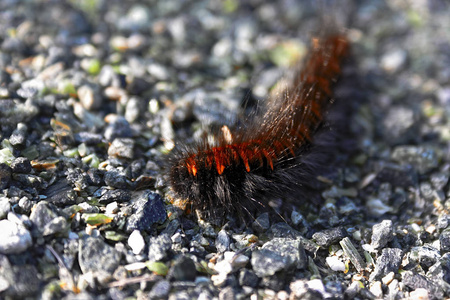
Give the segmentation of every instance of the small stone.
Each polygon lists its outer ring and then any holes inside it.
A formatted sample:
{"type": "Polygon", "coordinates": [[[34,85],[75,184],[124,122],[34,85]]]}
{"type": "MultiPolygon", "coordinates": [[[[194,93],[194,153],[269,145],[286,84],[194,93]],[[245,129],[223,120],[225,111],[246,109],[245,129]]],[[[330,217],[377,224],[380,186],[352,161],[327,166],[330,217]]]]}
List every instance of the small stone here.
{"type": "Polygon", "coordinates": [[[404,165],[408,164],[414,166],[421,175],[428,172],[435,168],[439,165],[439,160],[437,152],[433,148],[429,147],[405,146],[398,146],[394,148],[391,157],[392,159],[404,165]]]}
{"type": "Polygon", "coordinates": [[[438,218],[437,227],[440,229],[446,229],[449,225],[449,221],[450,221],[448,216],[446,215],[442,215],[438,218]]]}
{"type": "Polygon", "coordinates": [[[123,189],[127,188],[128,184],[126,176],[124,175],[120,172],[114,169],[109,171],[105,172],[104,176],[104,180],[106,184],[107,185],[114,188],[119,189],[123,189]]]}
{"type": "Polygon", "coordinates": [[[150,75],[155,78],[162,81],[168,80],[170,78],[170,74],[166,67],[163,65],[155,63],[152,63],[148,65],[147,70],[150,75]]]}
{"type": "Polygon", "coordinates": [[[128,239],[128,244],[129,246],[132,250],[135,255],[137,255],[141,253],[144,249],[145,247],[145,243],[144,239],[141,234],[139,230],[134,230],[130,235],[128,239]]]}
{"type": "MultiPolygon", "coordinates": [[[[109,120],[110,123],[105,130],[104,135],[104,136],[108,141],[112,141],[117,138],[128,138],[131,137],[133,132],[128,121],[123,117],[121,116],[112,115],[110,122],[109,120]]],[[[125,140],[125,142],[129,140],[127,139],[123,139],[125,140]]]]}
{"type": "Polygon", "coordinates": [[[424,276],[419,274],[416,274],[411,271],[406,271],[402,273],[402,281],[404,285],[414,290],[421,289],[425,289],[427,292],[429,297],[433,299],[443,299],[444,293],[442,287],[436,284],[424,276]]]}
{"type": "Polygon", "coordinates": [[[252,254],[251,263],[253,267],[254,272],[260,277],[271,276],[277,272],[285,269],[288,265],[289,258],[281,255],[273,251],[266,249],[255,251],[252,254]]]}
{"type": "Polygon", "coordinates": [[[345,230],[341,227],[336,227],[338,228],[334,228],[314,233],[312,237],[316,242],[319,246],[326,247],[330,246],[330,245],[334,244],[344,238],[347,234],[345,230]]]}
{"type": "Polygon", "coordinates": [[[348,287],[345,291],[344,294],[345,295],[347,299],[354,299],[358,295],[360,290],[361,290],[361,282],[357,281],[353,281],[348,287]]]}
{"type": "Polygon", "coordinates": [[[385,135],[386,141],[391,142],[395,141],[395,144],[405,143],[412,138],[415,133],[414,131],[416,120],[413,109],[411,107],[399,106],[392,106],[387,112],[382,124],[384,129],[383,134],[385,135]]]}
{"type": "Polygon", "coordinates": [[[380,199],[371,197],[366,203],[367,210],[370,215],[377,217],[379,217],[389,212],[393,212],[393,208],[387,205],[380,199]]]}
{"type": "Polygon", "coordinates": [[[44,226],[42,233],[43,236],[47,236],[55,234],[64,232],[67,230],[68,226],[66,219],[64,217],[60,216],[53,219],[48,223],[44,226]]]}
{"type": "Polygon", "coordinates": [[[223,230],[220,230],[215,241],[216,248],[218,253],[222,253],[228,250],[230,250],[229,249],[231,242],[230,238],[226,231],[222,229],[223,230]]]}
{"type": "Polygon", "coordinates": [[[0,253],[7,254],[15,254],[22,253],[32,245],[32,240],[30,232],[25,228],[21,225],[20,225],[8,220],[0,220],[0,253]]]}
{"type": "Polygon", "coordinates": [[[79,250],[78,259],[81,271],[85,274],[89,272],[94,272],[103,271],[112,274],[119,265],[120,261],[120,256],[119,252],[112,247],[107,244],[99,238],[89,237],[81,240],[79,250]]]}
{"type": "Polygon", "coordinates": [[[111,215],[115,214],[119,211],[119,207],[117,202],[115,201],[106,205],[105,210],[105,214],[107,214],[111,215]]]}
{"type": "Polygon", "coordinates": [[[15,159],[14,160],[10,165],[11,167],[13,172],[16,173],[30,173],[32,169],[32,167],[29,159],[24,157],[19,157],[15,159]]]}
{"type": "Polygon", "coordinates": [[[164,260],[168,255],[172,245],[172,240],[169,235],[165,234],[162,234],[156,237],[150,237],[149,241],[149,245],[148,260],[151,262],[164,260]]]}
{"type": "Polygon", "coordinates": [[[424,300],[428,300],[429,298],[428,292],[426,289],[422,288],[418,288],[415,290],[410,292],[410,299],[424,300]]]}
{"type": "Polygon", "coordinates": [[[188,257],[183,255],[184,256],[179,256],[175,261],[172,267],[169,272],[168,277],[171,278],[176,281],[194,281],[196,276],[196,268],[194,263],[192,259],[188,257]]]}
{"type": "Polygon", "coordinates": [[[382,250],[382,254],[377,258],[374,272],[370,276],[369,280],[371,281],[379,279],[391,272],[397,273],[401,263],[402,259],[402,250],[397,248],[386,248],[382,250]]]}
{"type": "Polygon", "coordinates": [[[150,192],[144,192],[140,195],[133,195],[136,200],[133,206],[134,212],[128,219],[127,230],[132,230],[136,229],[142,231],[149,230],[154,223],[162,224],[167,218],[167,213],[162,199],[160,195],[156,193],[150,192]]]}
{"type": "Polygon", "coordinates": [[[444,253],[449,252],[450,250],[450,229],[447,229],[443,231],[439,237],[439,239],[441,247],[441,252],[444,253]]]}
{"type": "Polygon", "coordinates": [[[9,186],[11,179],[12,170],[8,165],[4,163],[0,163],[0,190],[5,189],[9,186]]]}
{"type": "Polygon", "coordinates": [[[326,258],[326,263],[327,263],[331,270],[336,271],[344,272],[345,270],[345,264],[342,260],[335,256],[331,256],[326,258]]]}
{"type": "Polygon", "coordinates": [[[262,213],[252,224],[252,229],[259,233],[262,233],[266,231],[270,228],[270,224],[269,215],[268,213],[262,213]]]}
{"type": "Polygon", "coordinates": [[[40,289],[42,285],[38,271],[36,267],[32,265],[26,264],[18,266],[12,266],[11,264],[5,256],[0,256],[0,279],[2,282],[3,288],[6,288],[4,292],[2,292],[2,296],[6,296],[6,298],[19,299],[31,298],[36,296],[40,289]]]}
{"type": "Polygon", "coordinates": [[[13,132],[10,137],[9,140],[12,146],[19,147],[25,146],[27,135],[28,127],[23,123],[19,123],[18,122],[17,127],[13,132]]]}
{"type": "Polygon", "coordinates": [[[125,113],[125,118],[129,123],[133,123],[138,120],[141,113],[144,109],[143,106],[144,102],[143,100],[136,97],[132,97],[127,101],[125,113]]]}
{"type": "Polygon", "coordinates": [[[2,197],[0,197],[0,219],[4,219],[10,211],[11,210],[11,206],[9,202],[8,198],[2,197]]]}
{"type": "Polygon", "coordinates": [[[393,280],[395,276],[395,273],[393,272],[388,273],[386,276],[385,275],[382,279],[382,283],[386,285],[389,285],[393,280]]]}
{"type": "Polygon", "coordinates": [[[218,299],[221,300],[237,299],[236,298],[236,293],[232,286],[228,286],[220,290],[218,299]]]}
{"type": "Polygon", "coordinates": [[[322,293],[316,290],[310,288],[308,283],[304,280],[297,280],[293,282],[291,282],[289,286],[292,292],[291,297],[294,299],[307,299],[316,300],[323,299],[322,293]]]}
{"type": "Polygon", "coordinates": [[[380,62],[381,63],[381,67],[388,72],[393,73],[397,71],[401,68],[402,68],[405,63],[407,59],[407,53],[405,50],[401,49],[397,49],[390,51],[383,55],[380,62]]]}
{"type": "Polygon", "coordinates": [[[281,238],[274,238],[268,242],[263,245],[262,249],[267,249],[272,251],[282,256],[287,258],[286,265],[287,269],[292,267],[300,269],[304,268],[306,265],[303,258],[301,257],[304,253],[306,257],[306,255],[302,246],[299,239],[281,238]]]}
{"type": "Polygon", "coordinates": [[[148,7],[141,4],[135,4],[130,8],[126,14],[121,16],[117,23],[118,28],[123,31],[139,31],[148,29],[151,23],[152,17],[152,11],[148,7]]]}
{"type": "Polygon", "coordinates": [[[114,189],[116,190],[108,190],[98,199],[99,203],[105,204],[113,202],[124,203],[122,202],[127,202],[131,199],[131,195],[130,191],[126,190],[118,189],[114,189]]]}
{"type": "Polygon", "coordinates": [[[370,289],[369,287],[370,292],[376,296],[379,299],[383,298],[383,293],[382,286],[380,281],[375,281],[370,284],[370,289]]]}
{"type": "Polygon", "coordinates": [[[71,205],[76,203],[76,196],[72,189],[72,188],[69,184],[68,179],[63,178],[58,180],[46,189],[45,193],[43,194],[47,196],[46,201],[58,205],[62,205],[66,206],[71,205]]]}
{"type": "Polygon", "coordinates": [[[412,262],[413,261],[418,263],[424,268],[428,268],[430,267],[438,261],[441,256],[440,252],[436,249],[432,247],[428,246],[420,246],[418,247],[413,247],[410,252],[410,256],[409,256],[412,262]]]}
{"type": "Polygon", "coordinates": [[[384,220],[380,223],[376,224],[372,227],[372,240],[371,244],[374,249],[379,249],[384,247],[387,243],[393,239],[393,225],[391,220],[384,220]]]}
{"type": "Polygon", "coordinates": [[[77,93],[81,103],[83,107],[87,110],[94,110],[100,108],[102,104],[102,98],[98,90],[98,89],[93,86],[89,85],[82,85],[82,86],[78,88],[77,93]]]}
{"type": "Polygon", "coordinates": [[[46,226],[48,226],[48,224],[51,224],[53,220],[59,217],[52,209],[52,207],[49,203],[45,201],[40,201],[42,202],[37,203],[32,212],[30,216],[30,219],[34,224],[39,233],[42,234],[46,231],[46,226]]]}
{"type": "Polygon", "coordinates": [[[242,269],[239,274],[239,284],[242,286],[247,286],[255,288],[258,286],[259,280],[258,276],[251,270],[247,269],[242,269]]]}
{"type": "Polygon", "coordinates": [[[165,299],[168,297],[171,287],[171,285],[169,281],[165,280],[161,280],[157,282],[156,283],[152,288],[149,294],[149,298],[152,299],[165,299]]]}
{"type": "Polygon", "coordinates": [[[111,156],[116,156],[118,157],[132,159],[134,156],[134,147],[135,143],[134,140],[127,138],[115,138],[111,144],[108,149],[108,155],[111,156]]]}
{"type": "Polygon", "coordinates": [[[102,143],[103,139],[102,135],[94,133],[83,131],[82,132],[78,132],[74,134],[74,136],[75,142],[80,144],[83,143],[87,145],[95,145],[101,143],[102,143]]]}

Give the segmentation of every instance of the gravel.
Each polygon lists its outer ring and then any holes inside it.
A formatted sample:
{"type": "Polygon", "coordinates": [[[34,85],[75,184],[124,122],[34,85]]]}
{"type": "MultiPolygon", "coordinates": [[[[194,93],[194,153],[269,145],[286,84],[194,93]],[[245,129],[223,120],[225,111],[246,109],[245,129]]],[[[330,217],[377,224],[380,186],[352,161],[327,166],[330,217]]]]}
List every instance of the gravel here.
{"type": "MultiPolygon", "coordinates": [[[[450,84],[450,20],[450,5],[445,1],[347,1],[339,7],[331,2],[321,8],[306,1],[133,1],[74,1],[49,3],[37,1],[0,1],[0,298],[12,299],[188,299],[246,299],[250,298],[297,299],[402,299],[406,298],[441,299],[450,297],[450,184],[450,84]],[[300,195],[294,209],[282,199],[271,199],[271,207],[243,224],[235,215],[221,220],[199,219],[186,202],[176,198],[169,187],[166,170],[173,152],[183,145],[211,137],[213,129],[238,123],[270,93],[287,71],[287,62],[305,53],[325,18],[344,23],[353,49],[335,93],[336,103],[349,103],[341,123],[350,125],[341,145],[330,150],[336,161],[309,193],[300,195]]],[[[330,124],[332,132],[340,132],[340,124],[330,124]]]]}

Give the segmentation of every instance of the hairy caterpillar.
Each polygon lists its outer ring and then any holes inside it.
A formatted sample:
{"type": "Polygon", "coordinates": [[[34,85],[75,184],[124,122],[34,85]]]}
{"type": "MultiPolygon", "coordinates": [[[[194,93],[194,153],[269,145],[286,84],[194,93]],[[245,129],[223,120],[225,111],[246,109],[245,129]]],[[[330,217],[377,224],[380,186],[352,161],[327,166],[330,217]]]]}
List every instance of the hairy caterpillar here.
{"type": "Polygon", "coordinates": [[[265,111],[255,117],[247,124],[242,125],[232,132],[227,127],[223,127],[214,144],[204,141],[178,154],[173,158],[169,176],[172,189],[180,198],[188,200],[193,209],[214,216],[221,216],[227,213],[242,216],[251,215],[253,211],[266,206],[264,199],[286,195],[295,192],[302,182],[315,168],[316,163],[307,159],[308,154],[312,151],[315,135],[324,120],[327,111],[333,100],[332,86],[340,75],[342,60],[347,56],[349,49],[349,42],[343,34],[332,34],[313,39],[312,47],[302,67],[298,70],[292,82],[276,101],[269,101],[265,111]]]}

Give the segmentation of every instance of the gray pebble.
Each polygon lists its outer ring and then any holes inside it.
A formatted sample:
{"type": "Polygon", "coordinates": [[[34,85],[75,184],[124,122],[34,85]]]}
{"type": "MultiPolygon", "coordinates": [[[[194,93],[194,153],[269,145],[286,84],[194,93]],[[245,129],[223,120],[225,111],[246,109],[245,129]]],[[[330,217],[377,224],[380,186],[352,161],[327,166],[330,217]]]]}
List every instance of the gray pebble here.
{"type": "Polygon", "coordinates": [[[141,112],[145,111],[143,106],[144,102],[143,100],[136,97],[132,97],[127,101],[125,113],[125,118],[129,123],[133,123],[138,120],[139,117],[141,113],[141,112]]]}
{"type": "Polygon", "coordinates": [[[118,116],[115,120],[110,123],[105,130],[104,135],[104,136],[108,141],[112,141],[117,138],[127,138],[132,136],[132,130],[129,123],[128,122],[124,117],[120,116],[118,116]]]}
{"type": "Polygon", "coordinates": [[[183,255],[183,256],[178,257],[175,261],[172,267],[169,271],[168,277],[174,279],[172,280],[181,281],[194,281],[196,276],[196,268],[194,263],[192,259],[188,257],[183,255]]]}
{"type": "Polygon", "coordinates": [[[9,199],[5,197],[0,197],[0,219],[4,219],[10,211],[11,210],[11,206],[9,202],[9,199]]]}
{"type": "Polygon", "coordinates": [[[99,203],[106,204],[113,202],[117,202],[121,203],[129,201],[131,199],[131,195],[130,191],[121,189],[116,189],[114,190],[107,190],[99,199],[99,203]]]}
{"type": "Polygon", "coordinates": [[[427,290],[429,295],[430,299],[443,299],[444,293],[443,289],[435,283],[431,281],[423,275],[416,274],[412,271],[406,271],[402,273],[402,281],[404,285],[414,290],[419,288],[423,288],[427,290]]]}
{"type": "Polygon", "coordinates": [[[35,175],[27,174],[22,174],[16,173],[18,174],[13,174],[13,179],[21,183],[25,186],[27,187],[40,188],[46,188],[46,184],[43,178],[40,177],[35,175]]]}
{"type": "Polygon", "coordinates": [[[381,61],[380,62],[383,69],[391,73],[397,72],[397,71],[403,67],[407,59],[407,53],[405,50],[401,49],[396,49],[386,53],[381,57],[381,61]]]}
{"type": "Polygon", "coordinates": [[[31,100],[28,100],[24,103],[18,101],[8,100],[2,100],[0,103],[0,118],[3,124],[7,125],[14,126],[20,122],[26,122],[30,120],[38,114],[39,110],[34,104],[31,100]]]}
{"type": "Polygon", "coordinates": [[[41,286],[41,282],[39,278],[39,274],[37,268],[32,265],[26,264],[18,266],[12,266],[8,260],[6,256],[0,255],[0,279],[2,279],[4,286],[6,282],[6,290],[2,292],[2,296],[7,296],[16,299],[23,299],[29,297],[34,297],[38,293],[41,286]]]}
{"type": "Polygon", "coordinates": [[[134,140],[127,138],[118,138],[114,139],[110,146],[108,150],[108,155],[111,156],[116,156],[118,157],[132,159],[134,156],[134,144],[135,144],[134,140]]]}
{"type": "Polygon", "coordinates": [[[226,286],[226,287],[220,290],[219,295],[219,300],[229,300],[236,299],[236,293],[232,286],[226,286]]]}
{"type": "Polygon", "coordinates": [[[47,196],[46,201],[52,203],[59,205],[71,205],[76,203],[76,196],[68,182],[65,178],[64,178],[57,181],[46,189],[45,193],[43,194],[47,196]]]}
{"type": "Polygon", "coordinates": [[[262,233],[266,231],[270,228],[270,224],[269,215],[268,213],[262,213],[252,224],[252,229],[259,233],[262,233]]]}
{"type": "Polygon", "coordinates": [[[32,240],[30,232],[24,227],[9,220],[0,220],[0,253],[7,254],[17,254],[22,252],[29,248],[32,244],[32,240]]]}
{"type": "Polygon", "coordinates": [[[323,247],[327,247],[338,242],[339,241],[347,235],[346,231],[341,227],[336,227],[338,228],[334,228],[314,233],[312,237],[315,240],[318,245],[323,247]]]}
{"type": "Polygon", "coordinates": [[[408,164],[412,165],[416,168],[419,173],[423,174],[429,171],[438,166],[438,155],[435,150],[431,148],[411,146],[399,146],[394,148],[391,157],[393,160],[398,162],[402,164],[408,164]]]}
{"type": "Polygon", "coordinates": [[[224,229],[220,230],[215,241],[215,245],[218,253],[222,253],[228,250],[229,250],[230,244],[231,242],[230,237],[224,229]]]}
{"type": "Polygon", "coordinates": [[[45,226],[42,233],[43,236],[47,236],[52,235],[57,233],[61,233],[67,230],[68,228],[68,224],[65,218],[61,216],[57,217],[52,220],[47,224],[45,226]]]}
{"type": "Polygon", "coordinates": [[[251,263],[254,271],[259,277],[271,276],[275,274],[275,273],[279,271],[284,270],[288,267],[289,263],[289,258],[285,256],[280,255],[280,254],[268,249],[264,249],[258,250],[252,253],[251,263]]]}
{"type": "Polygon", "coordinates": [[[149,298],[152,299],[165,299],[168,297],[171,287],[170,282],[166,280],[161,280],[157,282],[156,283],[152,288],[149,294],[149,298]]]}
{"type": "Polygon", "coordinates": [[[34,203],[28,199],[28,198],[24,196],[25,197],[20,198],[19,202],[18,204],[21,209],[25,212],[29,213],[31,210],[34,203]]]}
{"type": "Polygon", "coordinates": [[[374,249],[379,249],[384,247],[387,243],[393,239],[393,225],[391,220],[384,220],[380,223],[376,224],[372,227],[372,239],[371,244],[374,249]]]}
{"type": "Polygon", "coordinates": [[[112,247],[105,243],[101,238],[88,237],[80,241],[78,260],[81,270],[85,274],[91,271],[93,272],[104,271],[112,274],[118,266],[120,262],[120,256],[119,252],[112,247]]]}
{"type": "Polygon", "coordinates": [[[301,244],[299,239],[281,238],[274,238],[263,245],[262,249],[267,249],[272,251],[282,256],[287,258],[286,265],[287,268],[298,268],[300,269],[305,267],[307,259],[305,259],[306,254],[301,244]]]}
{"type": "Polygon", "coordinates": [[[400,106],[394,106],[388,110],[382,124],[383,126],[383,133],[386,137],[386,141],[397,144],[404,143],[411,139],[415,137],[414,127],[415,123],[414,112],[410,107],[400,106]]]}
{"type": "Polygon", "coordinates": [[[80,143],[84,143],[87,145],[95,145],[100,143],[104,140],[103,139],[102,135],[94,133],[83,131],[81,132],[75,133],[74,136],[75,142],[80,143]]]}
{"type": "Polygon", "coordinates": [[[28,127],[23,123],[19,123],[18,122],[17,127],[13,132],[10,137],[9,140],[11,144],[12,145],[16,147],[25,146],[25,144],[27,137],[27,133],[28,127]]]}
{"type": "Polygon", "coordinates": [[[52,209],[49,203],[45,201],[40,201],[34,208],[30,216],[30,219],[36,227],[36,228],[41,235],[45,230],[47,225],[51,223],[52,221],[58,217],[59,217],[52,209]]]}
{"type": "Polygon", "coordinates": [[[15,173],[30,173],[32,169],[31,164],[29,159],[24,157],[17,157],[11,164],[12,171],[15,173]]]}
{"type": "Polygon", "coordinates": [[[123,16],[118,20],[117,25],[118,29],[124,31],[138,31],[147,29],[151,23],[151,11],[146,6],[137,4],[131,7],[126,15],[123,16]]]}
{"type": "Polygon", "coordinates": [[[252,270],[246,269],[245,268],[241,270],[239,274],[239,284],[242,286],[247,286],[251,287],[256,288],[259,282],[259,278],[258,277],[252,270]]]}
{"type": "Polygon", "coordinates": [[[150,237],[149,241],[149,245],[148,260],[152,262],[155,261],[160,261],[166,258],[172,245],[172,241],[169,235],[165,234],[162,234],[156,237],[150,237]]]}
{"type": "Polygon", "coordinates": [[[287,237],[295,239],[296,238],[301,236],[300,232],[299,232],[291,227],[285,222],[280,222],[272,225],[266,233],[267,234],[269,238],[278,237],[287,237]]]}
{"type": "Polygon", "coordinates": [[[156,223],[162,224],[167,218],[167,213],[164,204],[160,195],[156,193],[150,192],[144,192],[140,194],[142,195],[136,197],[136,200],[133,206],[135,213],[128,218],[127,231],[131,231],[135,229],[142,231],[151,229],[152,225],[156,223]]]}
{"type": "Polygon", "coordinates": [[[446,229],[448,227],[449,223],[449,217],[446,215],[442,215],[438,218],[437,227],[441,229],[446,229]]]}
{"type": "Polygon", "coordinates": [[[443,231],[439,237],[441,252],[445,253],[446,252],[450,252],[450,229],[447,229],[443,231]]]}
{"type": "Polygon", "coordinates": [[[0,190],[7,188],[9,186],[11,179],[12,170],[8,165],[4,163],[0,163],[0,190]]]}
{"type": "Polygon", "coordinates": [[[421,246],[417,247],[413,247],[410,252],[409,256],[410,260],[418,263],[424,268],[428,268],[430,267],[438,261],[440,257],[440,252],[436,249],[430,246],[421,246]]]}
{"type": "Polygon", "coordinates": [[[104,180],[106,184],[107,185],[118,189],[122,189],[127,188],[128,184],[126,176],[120,172],[116,170],[111,170],[104,173],[104,180]]]}
{"type": "Polygon", "coordinates": [[[77,94],[83,107],[87,110],[94,110],[100,108],[102,104],[102,98],[99,92],[99,88],[94,85],[83,85],[78,88],[77,94]]]}
{"type": "Polygon", "coordinates": [[[121,80],[119,76],[114,70],[112,66],[108,65],[104,65],[101,70],[98,76],[98,80],[100,85],[106,87],[112,86],[115,87],[121,87],[121,80]]]}
{"type": "Polygon", "coordinates": [[[298,281],[291,282],[289,286],[292,292],[291,298],[292,297],[295,299],[303,299],[318,300],[323,299],[323,298],[322,294],[318,291],[310,287],[309,286],[307,281],[303,280],[296,280],[298,281]]]}
{"type": "Polygon", "coordinates": [[[382,250],[381,255],[377,258],[374,272],[370,276],[369,280],[371,281],[379,279],[391,272],[397,273],[401,263],[402,259],[402,250],[397,248],[386,248],[382,250]]]}

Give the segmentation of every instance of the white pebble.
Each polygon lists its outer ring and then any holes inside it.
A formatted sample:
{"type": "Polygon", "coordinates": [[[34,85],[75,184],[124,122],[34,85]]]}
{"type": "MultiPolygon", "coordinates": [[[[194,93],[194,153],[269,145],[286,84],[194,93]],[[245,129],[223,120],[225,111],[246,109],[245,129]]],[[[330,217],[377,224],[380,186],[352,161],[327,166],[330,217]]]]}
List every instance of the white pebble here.
{"type": "Polygon", "coordinates": [[[9,254],[16,254],[20,253],[24,251],[32,245],[32,240],[30,232],[25,228],[21,225],[15,223],[9,220],[0,220],[0,253],[9,254]]]}
{"type": "Polygon", "coordinates": [[[340,271],[344,272],[345,270],[345,265],[338,257],[334,256],[331,256],[326,258],[326,261],[330,268],[334,271],[340,271]]]}
{"type": "Polygon", "coordinates": [[[145,246],[145,242],[139,230],[134,230],[131,234],[128,239],[128,244],[132,250],[134,254],[138,255],[139,254],[142,252],[145,246]]]}

